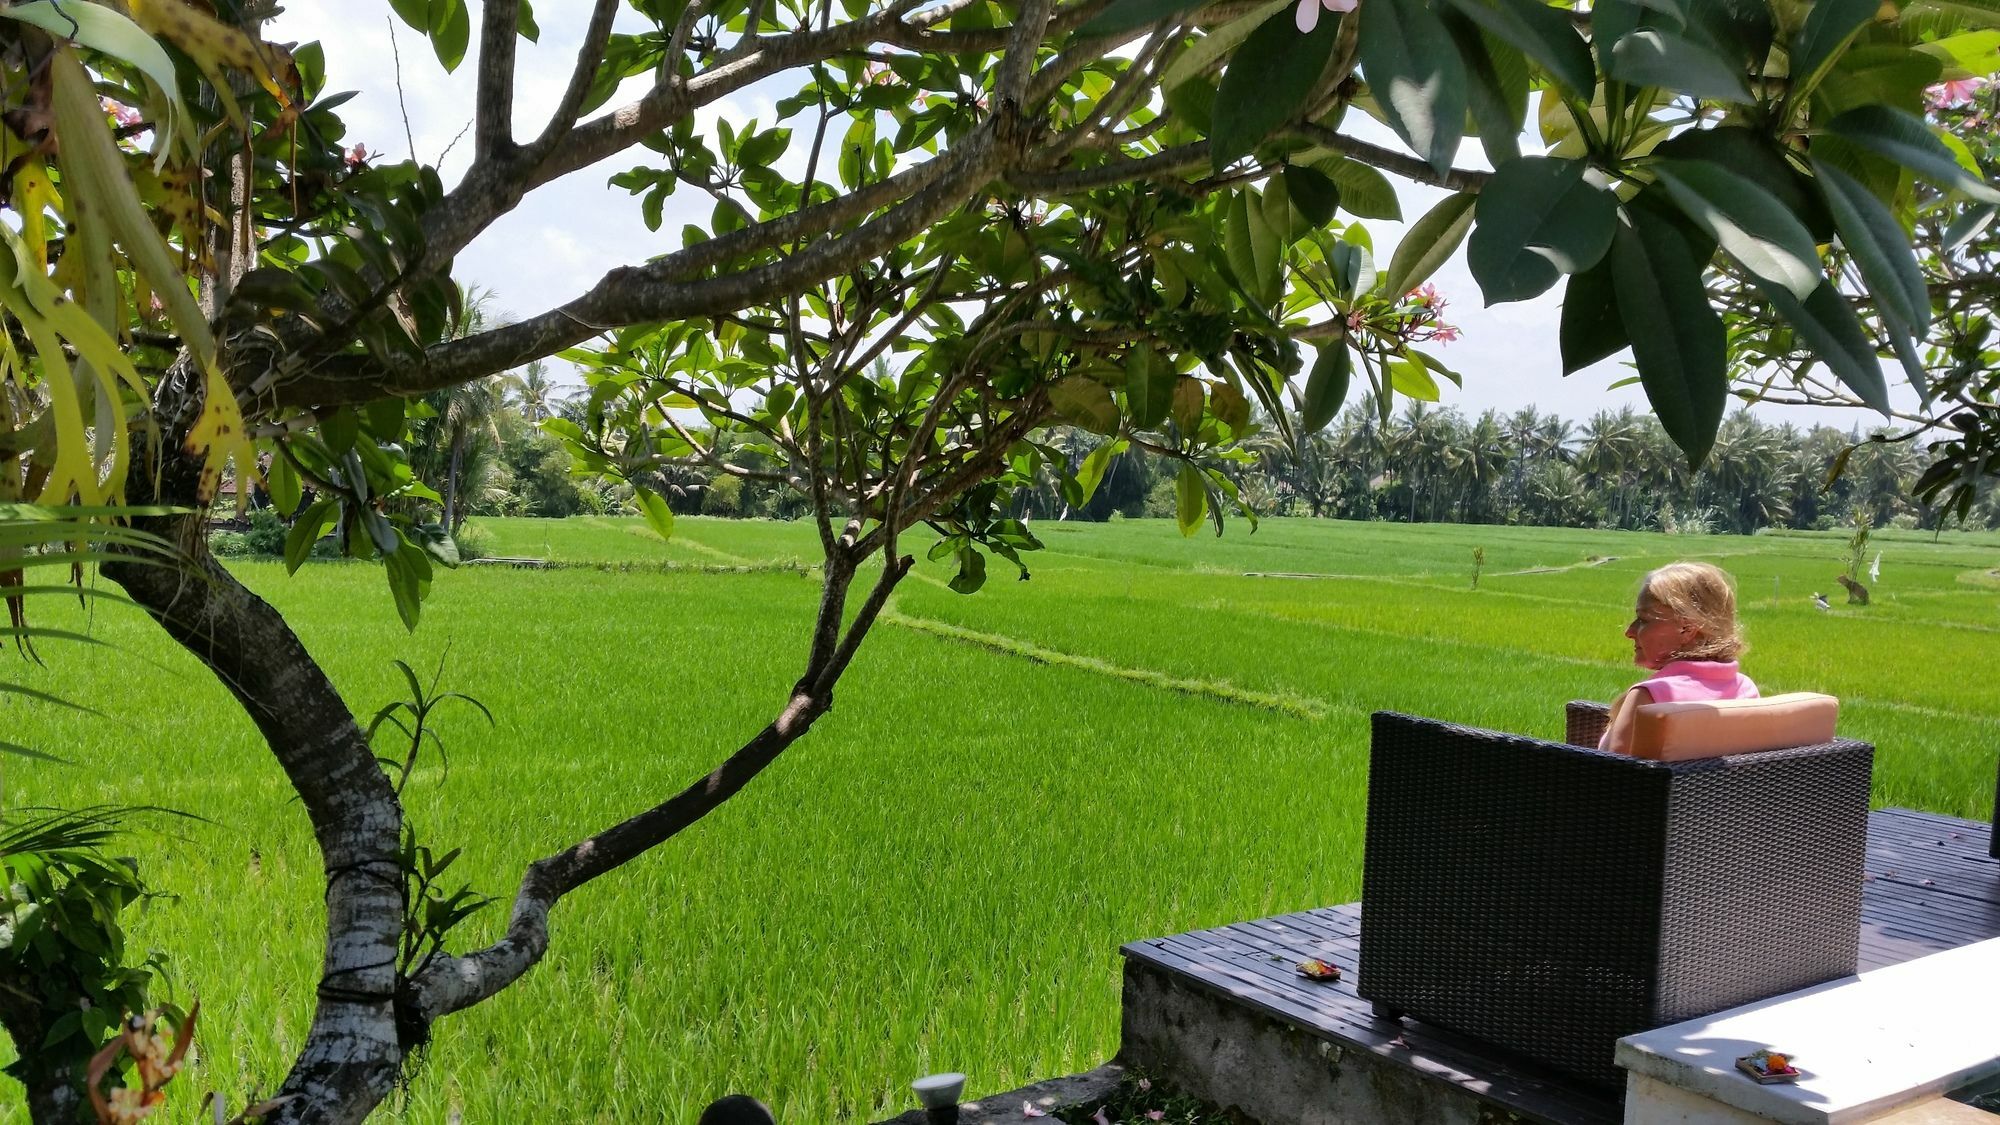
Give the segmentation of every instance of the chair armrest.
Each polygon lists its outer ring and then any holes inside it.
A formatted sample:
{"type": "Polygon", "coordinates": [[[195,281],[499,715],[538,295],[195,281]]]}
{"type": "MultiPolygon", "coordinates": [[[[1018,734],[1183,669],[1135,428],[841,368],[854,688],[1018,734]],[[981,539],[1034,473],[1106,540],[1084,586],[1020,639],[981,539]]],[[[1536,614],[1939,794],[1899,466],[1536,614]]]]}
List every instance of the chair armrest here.
{"type": "Polygon", "coordinates": [[[1608,705],[1594,701],[1569,701],[1565,707],[1566,724],[1564,742],[1573,746],[1595,749],[1609,724],[1610,710],[1608,705]]]}

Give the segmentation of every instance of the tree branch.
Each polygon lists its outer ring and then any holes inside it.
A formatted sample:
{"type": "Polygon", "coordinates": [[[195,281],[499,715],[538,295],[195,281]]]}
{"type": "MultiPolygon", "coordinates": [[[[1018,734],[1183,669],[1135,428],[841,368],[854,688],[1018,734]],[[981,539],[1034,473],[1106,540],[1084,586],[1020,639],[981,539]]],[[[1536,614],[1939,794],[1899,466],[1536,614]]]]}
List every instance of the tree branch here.
{"type": "Polygon", "coordinates": [[[482,15],[475,115],[475,163],[484,163],[510,155],[514,147],[512,132],[519,6],[516,0],[485,0],[482,15]]]}
{"type": "Polygon", "coordinates": [[[1491,178],[1492,172],[1453,168],[1441,174],[1424,160],[1346,136],[1332,129],[1310,122],[1303,122],[1289,126],[1283,132],[1413,181],[1454,191],[1479,192],[1491,178]]]}
{"type": "Polygon", "coordinates": [[[566,88],[543,130],[527,148],[523,162],[532,167],[541,165],[557,145],[575,126],[598,69],[602,64],[615,17],[620,7],[620,0],[596,0],[566,88]]]}

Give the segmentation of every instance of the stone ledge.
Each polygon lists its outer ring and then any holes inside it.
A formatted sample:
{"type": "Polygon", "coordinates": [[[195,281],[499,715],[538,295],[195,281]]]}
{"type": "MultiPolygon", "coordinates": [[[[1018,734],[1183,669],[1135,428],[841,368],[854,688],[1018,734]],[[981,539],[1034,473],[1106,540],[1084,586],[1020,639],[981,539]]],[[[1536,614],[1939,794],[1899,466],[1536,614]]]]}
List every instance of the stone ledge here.
{"type": "MultiPolygon", "coordinates": [[[[1048,1114],[1051,1122],[1058,1110],[1088,1105],[1104,1100],[1113,1092],[1126,1072],[1126,1067],[1111,1061],[1089,1072],[1051,1079],[961,1104],[959,1125],[999,1125],[1002,1121],[1013,1125],[1024,1120],[1022,1109],[1023,1103],[1031,1103],[1048,1114]]],[[[876,1125],[928,1125],[924,1110],[914,1109],[876,1125]]]]}

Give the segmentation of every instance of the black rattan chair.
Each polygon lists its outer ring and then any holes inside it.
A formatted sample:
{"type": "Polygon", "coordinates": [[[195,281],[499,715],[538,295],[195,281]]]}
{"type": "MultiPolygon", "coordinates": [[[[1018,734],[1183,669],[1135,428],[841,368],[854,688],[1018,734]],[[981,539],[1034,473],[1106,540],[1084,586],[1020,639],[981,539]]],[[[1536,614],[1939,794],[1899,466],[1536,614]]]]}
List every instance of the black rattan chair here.
{"type": "Polygon", "coordinates": [[[1787,750],[1668,764],[1595,751],[1603,708],[1572,705],[1568,736],[1588,749],[1383,712],[1373,717],[1358,991],[1386,1018],[1411,1017],[1489,1042],[1597,1086],[1623,1085],[1612,1055],[1622,1036],[1849,975],[1856,971],[1872,745],[1846,740],[1787,750]]]}

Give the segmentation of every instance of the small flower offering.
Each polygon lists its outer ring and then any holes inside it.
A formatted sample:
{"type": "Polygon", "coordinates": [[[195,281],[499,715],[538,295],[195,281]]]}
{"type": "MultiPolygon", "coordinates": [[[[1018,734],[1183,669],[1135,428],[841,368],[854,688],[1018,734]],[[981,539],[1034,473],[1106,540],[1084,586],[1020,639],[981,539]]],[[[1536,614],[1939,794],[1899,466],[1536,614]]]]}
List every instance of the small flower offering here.
{"type": "Polygon", "coordinates": [[[1330,983],[1341,980],[1342,970],[1337,966],[1316,958],[1312,958],[1301,962],[1295,967],[1298,974],[1310,980],[1330,983]]]}
{"type": "Polygon", "coordinates": [[[1736,1064],[1739,1069],[1760,1083],[1794,1082],[1801,1074],[1787,1054],[1768,1049],[1758,1051],[1738,1059],[1736,1064]]]}

